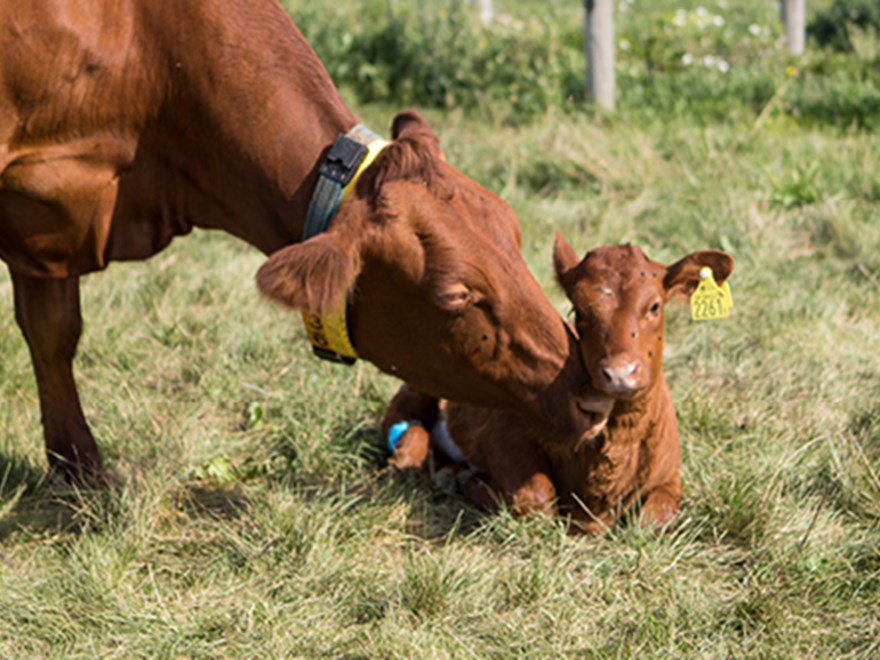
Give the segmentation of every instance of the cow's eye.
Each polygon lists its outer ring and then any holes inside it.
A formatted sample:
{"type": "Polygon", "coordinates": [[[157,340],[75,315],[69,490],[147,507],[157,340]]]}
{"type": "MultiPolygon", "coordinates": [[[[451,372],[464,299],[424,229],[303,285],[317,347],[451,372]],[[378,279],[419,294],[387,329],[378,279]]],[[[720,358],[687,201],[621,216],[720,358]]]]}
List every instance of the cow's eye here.
{"type": "Polygon", "coordinates": [[[649,310],[652,315],[655,315],[659,313],[661,306],[660,302],[655,302],[650,308],[649,310]]]}
{"type": "Polygon", "coordinates": [[[450,312],[459,313],[474,301],[475,297],[472,291],[463,285],[457,285],[441,293],[438,296],[441,307],[450,312]]]}

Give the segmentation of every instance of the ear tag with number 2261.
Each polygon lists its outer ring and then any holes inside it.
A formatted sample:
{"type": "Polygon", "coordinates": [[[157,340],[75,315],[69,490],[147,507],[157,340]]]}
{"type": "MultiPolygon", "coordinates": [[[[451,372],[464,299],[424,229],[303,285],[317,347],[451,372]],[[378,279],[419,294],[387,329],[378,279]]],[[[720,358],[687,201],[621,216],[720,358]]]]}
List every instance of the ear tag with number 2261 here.
{"type": "Polygon", "coordinates": [[[696,321],[718,319],[728,317],[733,304],[729,287],[727,281],[719,286],[716,282],[711,268],[703,267],[700,272],[700,282],[691,297],[690,302],[692,319],[696,321]]]}

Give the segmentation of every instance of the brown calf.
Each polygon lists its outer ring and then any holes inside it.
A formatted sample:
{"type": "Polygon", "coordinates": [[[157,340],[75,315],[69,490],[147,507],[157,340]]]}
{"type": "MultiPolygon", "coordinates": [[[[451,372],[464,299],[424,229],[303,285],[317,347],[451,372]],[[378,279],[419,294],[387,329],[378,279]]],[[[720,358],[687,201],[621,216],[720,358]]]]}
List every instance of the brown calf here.
{"type": "MultiPolygon", "coordinates": [[[[671,519],[678,510],[681,491],[679,477],[680,452],[674,406],[662,371],[664,304],[677,292],[689,297],[699,284],[701,267],[710,266],[719,285],[733,272],[734,259],[720,251],[695,251],[668,267],[648,259],[638,247],[626,245],[594,248],[581,261],[559,233],[554,248],[554,263],[558,281],[573,304],[581,358],[592,381],[593,393],[575,392],[571,397],[585,414],[593,414],[592,434],[564,437],[535,426],[514,412],[457,403],[441,403],[404,386],[393,400],[382,426],[386,432],[400,420],[417,420],[439,438],[447,431],[472,468],[460,481],[465,494],[477,504],[490,509],[498,507],[497,492],[517,516],[535,512],[569,514],[576,530],[590,533],[602,530],[640,501],[642,523],[660,525],[671,519]],[[433,423],[442,407],[440,423],[433,423]]],[[[426,455],[427,432],[414,424],[401,436],[390,463],[401,468],[419,464],[426,455]]]]}

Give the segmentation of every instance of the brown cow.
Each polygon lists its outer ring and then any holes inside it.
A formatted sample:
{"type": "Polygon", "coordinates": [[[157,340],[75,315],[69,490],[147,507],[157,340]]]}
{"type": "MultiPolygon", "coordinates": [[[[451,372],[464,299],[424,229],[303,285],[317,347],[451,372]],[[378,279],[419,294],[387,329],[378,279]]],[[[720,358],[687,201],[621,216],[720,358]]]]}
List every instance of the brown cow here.
{"type": "Polygon", "coordinates": [[[675,292],[690,296],[699,282],[701,267],[710,266],[719,285],[725,281],[733,270],[733,259],[719,250],[694,252],[668,267],[648,259],[639,248],[628,245],[596,248],[580,260],[559,233],[554,248],[554,263],[558,280],[574,307],[580,354],[594,386],[594,393],[578,392],[581,409],[595,412],[592,436],[564,437],[530,423],[515,412],[455,403],[441,404],[405,385],[396,395],[382,424],[386,433],[399,421],[418,421],[402,433],[390,462],[397,467],[419,466],[426,459],[429,434],[439,443],[454,438],[455,447],[475,470],[462,472],[461,486],[468,498],[489,509],[497,507],[497,491],[515,514],[559,512],[571,516],[576,529],[588,533],[602,530],[640,501],[642,523],[664,524],[677,512],[681,493],[679,478],[680,453],[675,409],[662,370],[664,305],[675,292]]]}
{"type": "Polygon", "coordinates": [[[79,277],[117,260],[148,258],[194,227],[223,229],[270,255],[257,280],[264,294],[290,307],[320,312],[347,305],[350,341],[360,356],[428,393],[487,405],[516,407],[560,432],[577,433],[585,421],[576,406],[558,415],[559,396],[586,379],[571,350],[574,341],[522,261],[518,222],[509,205],[445,163],[436,137],[419,114],[411,111],[398,114],[392,124],[392,141],[367,168],[341,206],[329,230],[302,242],[306,214],[321,164],[335,139],[357,124],[310,47],[276,0],[56,0],[0,0],[0,249],[12,275],[16,317],[29,346],[35,370],[49,462],[69,476],[101,474],[101,461],[78,397],[71,366],[81,331],[79,277]]]}

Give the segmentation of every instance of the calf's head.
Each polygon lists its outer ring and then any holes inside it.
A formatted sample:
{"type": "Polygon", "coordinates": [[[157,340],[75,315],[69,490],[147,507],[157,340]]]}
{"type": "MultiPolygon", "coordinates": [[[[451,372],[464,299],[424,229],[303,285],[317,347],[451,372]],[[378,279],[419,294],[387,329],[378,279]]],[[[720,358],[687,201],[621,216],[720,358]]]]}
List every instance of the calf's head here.
{"type": "MultiPolygon", "coordinates": [[[[569,339],[562,321],[530,273],[520,253],[520,233],[517,218],[508,204],[447,164],[433,132],[419,114],[409,111],[398,114],[392,126],[393,140],[366,169],[327,232],[272,254],[257,276],[262,293],[292,308],[303,308],[320,313],[346,305],[350,338],[359,355],[426,394],[491,406],[515,406],[548,421],[552,408],[546,400],[558,395],[559,383],[573,380],[569,339]]],[[[580,423],[576,410],[564,422],[570,431],[580,423]]]]}
{"type": "Polygon", "coordinates": [[[689,298],[699,284],[701,268],[710,267],[718,284],[724,283],[734,269],[734,260],[724,252],[711,250],[693,252],[669,266],[652,261],[638,247],[627,245],[597,247],[580,260],[561,234],[557,233],[554,249],[554,264],[558,280],[573,305],[582,359],[596,389],[615,399],[634,399],[648,391],[661,374],[664,332],[664,305],[674,294],[679,293],[689,298]]]}

